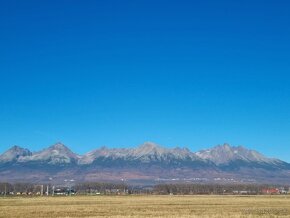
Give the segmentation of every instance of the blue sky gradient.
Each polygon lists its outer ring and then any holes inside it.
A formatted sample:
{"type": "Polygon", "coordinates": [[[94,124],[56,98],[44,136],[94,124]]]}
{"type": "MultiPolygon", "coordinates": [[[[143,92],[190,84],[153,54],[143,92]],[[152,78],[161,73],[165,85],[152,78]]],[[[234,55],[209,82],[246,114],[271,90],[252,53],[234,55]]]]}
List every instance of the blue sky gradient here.
{"type": "Polygon", "coordinates": [[[58,141],[65,143],[75,152],[83,153],[103,145],[111,147],[127,147],[136,146],[146,141],[152,141],[169,147],[178,146],[186,146],[194,151],[226,142],[235,145],[242,145],[290,162],[290,2],[286,1],[208,1],[84,1],[12,1],[0,2],[0,153],[15,144],[35,150],[41,149],[58,141]]]}

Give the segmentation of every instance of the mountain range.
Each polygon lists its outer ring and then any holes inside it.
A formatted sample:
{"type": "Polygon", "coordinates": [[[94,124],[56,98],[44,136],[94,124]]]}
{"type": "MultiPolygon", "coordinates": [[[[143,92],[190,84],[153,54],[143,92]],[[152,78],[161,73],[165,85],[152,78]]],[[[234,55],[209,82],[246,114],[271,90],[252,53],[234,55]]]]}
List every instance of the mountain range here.
{"type": "Polygon", "coordinates": [[[50,182],[59,183],[68,179],[80,182],[89,181],[124,181],[134,184],[153,184],[163,182],[173,183],[180,182],[213,183],[270,183],[289,184],[290,180],[290,164],[281,160],[267,157],[256,151],[248,149],[242,146],[230,146],[229,144],[219,145],[209,149],[196,152],[192,152],[187,148],[166,148],[151,142],[147,142],[135,148],[112,148],[103,147],[89,152],[83,155],[76,154],[62,143],[57,143],[47,148],[40,151],[34,152],[18,146],[14,146],[0,155],[0,181],[15,182],[50,182]]]}

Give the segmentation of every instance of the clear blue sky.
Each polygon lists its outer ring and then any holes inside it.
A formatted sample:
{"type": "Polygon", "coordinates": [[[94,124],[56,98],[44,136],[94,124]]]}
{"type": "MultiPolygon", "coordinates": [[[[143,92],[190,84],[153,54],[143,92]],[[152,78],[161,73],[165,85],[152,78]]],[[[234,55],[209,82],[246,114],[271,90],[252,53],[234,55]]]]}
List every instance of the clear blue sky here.
{"type": "Polygon", "coordinates": [[[187,146],[194,151],[226,142],[235,145],[243,145],[267,154],[290,162],[290,2],[286,0],[278,1],[256,0],[200,1],[149,1],[12,1],[0,2],[0,153],[15,144],[35,150],[39,150],[60,140],[78,153],[83,153],[103,145],[114,147],[136,146],[146,141],[152,141],[169,147],[178,146],[187,146]]]}

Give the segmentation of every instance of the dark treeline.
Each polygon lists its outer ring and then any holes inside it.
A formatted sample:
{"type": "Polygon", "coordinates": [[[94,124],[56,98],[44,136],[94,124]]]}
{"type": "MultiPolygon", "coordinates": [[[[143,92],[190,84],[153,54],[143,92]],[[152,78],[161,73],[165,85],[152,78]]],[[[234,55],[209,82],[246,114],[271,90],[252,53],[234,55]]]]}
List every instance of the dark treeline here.
{"type": "Polygon", "coordinates": [[[89,182],[87,183],[83,183],[75,184],[69,187],[62,185],[54,186],[47,184],[16,183],[13,184],[9,183],[0,183],[0,195],[45,195],[57,195],[68,190],[72,190],[74,194],[82,195],[115,194],[144,194],[167,195],[171,194],[176,195],[189,195],[212,194],[218,195],[225,194],[246,194],[250,195],[261,194],[265,194],[265,190],[278,190],[279,193],[289,193],[289,187],[282,187],[278,185],[269,185],[247,184],[160,184],[150,187],[136,187],[130,186],[124,183],[116,183],[94,182],[89,182]]]}
{"type": "Polygon", "coordinates": [[[86,183],[81,183],[74,186],[74,189],[77,193],[82,194],[96,194],[96,193],[100,194],[119,193],[128,193],[129,187],[128,185],[121,183],[123,184],[113,183],[103,183],[93,182],[90,182],[86,183]]]}
{"type": "Polygon", "coordinates": [[[0,183],[0,195],[67,195],[71,193],[78,194],[129,194],[129,188],[127,184],[121,183],[122,184],[114,183],[108,183],[92,182],[90,183],[71,184],[67,185],[65,184],[61,185],[43,184],[21,183],[0,183]]]}
{"type": "MultiPolygon", "coordinates": [[[[218,194],[216,195],[225,194],[261,194],[264,189],[273,188],[273,187],[277,188],[281,188],[280,186],[276,186],[251,184],[162,184],[154,186],[153,192],[157,194],[179,194],[183,195],[198,194],[218,194]]],[[[282,187],[285,189],[288,187],[282,187]]]]}
{"type": "Polygon", "coordinates": [[[0,183],[0,194],[17,193],[38,193],[41,191],[41,187],[42,186],[29,183],[13,183],[15,184],[7,183],[0,183]]]}

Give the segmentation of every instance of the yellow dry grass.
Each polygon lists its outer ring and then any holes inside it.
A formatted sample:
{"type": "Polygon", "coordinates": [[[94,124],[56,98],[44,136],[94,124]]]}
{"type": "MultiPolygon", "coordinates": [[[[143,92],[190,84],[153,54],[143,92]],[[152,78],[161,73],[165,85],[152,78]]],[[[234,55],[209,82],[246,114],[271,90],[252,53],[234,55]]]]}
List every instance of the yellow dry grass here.
{"type": "Polygon", "coordinates": [[[0,198],[0,217],[7,218],[39,218],[46,217],[50,218],[65,217],[114,217],[118,218],[125,217],[178,217],[182,218],[197,217],[210,217],[214,218],[235,217],[290,217],[290,196],[199,196],[75,196],[71,197],[37,197],[29,198],[25,197],[5,198],[0,198]]]}

